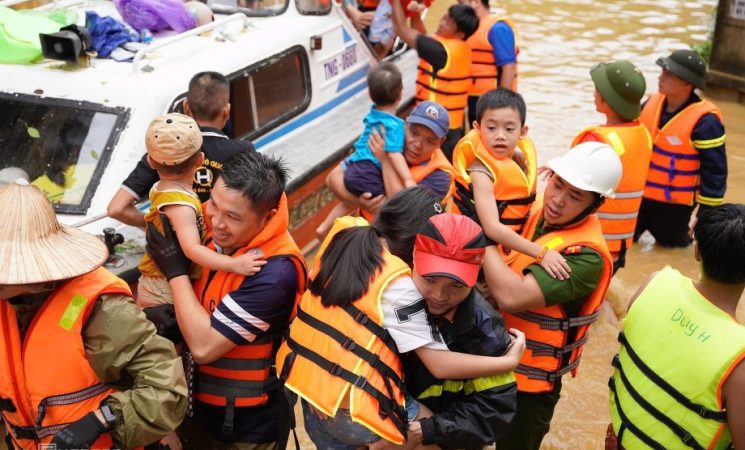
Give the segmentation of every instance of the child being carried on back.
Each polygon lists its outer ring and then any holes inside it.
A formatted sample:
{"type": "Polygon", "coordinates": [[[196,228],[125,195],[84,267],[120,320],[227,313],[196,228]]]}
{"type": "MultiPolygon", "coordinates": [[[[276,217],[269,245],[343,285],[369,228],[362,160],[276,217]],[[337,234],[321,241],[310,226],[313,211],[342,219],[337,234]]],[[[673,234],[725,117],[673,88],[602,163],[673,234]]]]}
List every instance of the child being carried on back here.
{"type": "MultiPolygon", "coordinates": [[[[199,278],[202,269],[233,272],[248,276],[256,274],[265,263],[260,254],[251,252],[235,258],[220,254],[203,245],[206,235],[206,228],[200,200],[191,188],[195,170],[202,166],[204,155],[200,150],[202,143],[202,135],[196,122],[191,118],[182,114],[173,113],[155,118],[148,127],[145,138],[149,164],[157,171],[160,179],[152,188],[149,195],[151,206],[145,217],[146,222],[152,223],[162,232],[163,224],[159,214],[165,214],[172,225],[184,254],[193,262],[190,274],[191,279],[199,278]]],[[[138,282],[137,302],[142,308],[146,308],[174,302],[168,281],[152,259],[145,253],[138,267],[142,274],[138,282]]]]}
{"type": "MultiPolygon", "coordinates": [[[[395,115],[400,102],[403,88],[401,72],[393,63],[382,62],[369,72],[367,79],[369,94],[374,104],[363,121],[365,127],[361,135],[354,145],[355,151],[340,164],[344,174],[344,187],[347,192],[340,193],[357,197],[368,192],[373,197],[386,193],[380,163],[368,146],[368,139],[373,129],[377,129],[385,138],[385,151],[389,153],[390,159],[395,170],[405,187],[416,186],[407,163],[403,155],[405,143],[405,122],[395,115]]],[[[320,240],[328,233],[335,219],[348,214],[355,207],[344,202],[344,195],[337,195],[343,202],[336,206],[315,232],[320,240]]],[[[331,187],[327,178],[327,186],[331,187]]]]}

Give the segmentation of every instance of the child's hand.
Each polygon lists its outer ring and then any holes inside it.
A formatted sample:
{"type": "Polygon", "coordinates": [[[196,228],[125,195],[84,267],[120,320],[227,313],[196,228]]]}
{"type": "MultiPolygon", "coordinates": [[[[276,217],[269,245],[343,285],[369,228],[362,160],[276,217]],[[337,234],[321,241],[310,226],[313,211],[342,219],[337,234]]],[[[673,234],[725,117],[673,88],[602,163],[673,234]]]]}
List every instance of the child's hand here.
{"type": "Polygon", "coordinates": [[[368,146],[370,150],[377,159],[380,160],[387,157],[386,153],[384,149],[385,145],[385,128],[381,126],[382,127],[375,127],[372,129],[368,139],[368,146]]]}
{"type": "Polygon", "coordinates": [[[507,357],[512,358],[514,363],[515,369],[519,363],[519,362],[522,357],[526,347],[526,342],[524,333],[519,330],[514,328],[510,328],[509,331],[511,335],[512,340],[509,348],[504,356],[507,357]]]}
{"type": "Polygon", "coordinates": [[[250,276],[254,275],[260,271],[261,267],[265,265],[267,261],[263,259],[265,254],[258,249],[254,249],[234,259],[234,267],[232,271],[241,275],[250,276]]]}
{"type": "Polygon", "coordinates": [[[407,5],[406,9],[410,12],[415,13],[420,13],[426,9],[426,5],[420,3],[415,0],[411,0],[407,5]]]}
{"type": "Polygon", "coordinates": [[[554,250],[548,250],[539,263],[541,267],[543,267],[550,276],[559,280],[568,280],[571,269],[566,262],[564,257],[558,252],[554,250]]]}
{"type": "Polygon", "coordinates": [[[543,165],[544,166],[539,166],[537,169],[537,178],[540,180],[546,181],[553,175],[553,171],[547,166],[543,165]]]}

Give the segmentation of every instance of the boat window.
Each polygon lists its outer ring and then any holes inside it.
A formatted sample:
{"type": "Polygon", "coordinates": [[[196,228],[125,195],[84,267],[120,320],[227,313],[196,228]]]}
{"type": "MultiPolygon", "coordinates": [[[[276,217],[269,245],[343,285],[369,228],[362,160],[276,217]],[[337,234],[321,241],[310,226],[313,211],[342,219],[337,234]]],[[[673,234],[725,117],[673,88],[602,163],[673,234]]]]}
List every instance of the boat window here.
{"type": "Polygon", "coordinates": [[[333,0],[296,0],[296,6],[298,10],[301,14],[308,15],[324,15],[328,14],[331,10],[332,2],[333,0]]]}
{"type": "Polygon", "coordinates": [[[57,212],[71,214],[85,214],[105,169],[113,147],[129,113],[127,109],[106,107],[97,104],[40,97],[36,96],[0,93],[0,185],[21,177],[25,178],[44,192],[53,204],[57,212]]]}
{"type": "Polygon", "coordinates": [[[288,6],[289,0],[208,0],[207,5],[216,13],[227,14],[231,14],[236,12],[240,12],[250,16],[258,17],[279,15],[285,12],[288,6]]]}
{"type": "Polygon", "coordinates": [[[228,77],[231,81],[231,117],[232,137],[250,139],[256,138],[306,109],[310,101],[310,80],[307,56],[303,47],[297,46],[228,77]]]}

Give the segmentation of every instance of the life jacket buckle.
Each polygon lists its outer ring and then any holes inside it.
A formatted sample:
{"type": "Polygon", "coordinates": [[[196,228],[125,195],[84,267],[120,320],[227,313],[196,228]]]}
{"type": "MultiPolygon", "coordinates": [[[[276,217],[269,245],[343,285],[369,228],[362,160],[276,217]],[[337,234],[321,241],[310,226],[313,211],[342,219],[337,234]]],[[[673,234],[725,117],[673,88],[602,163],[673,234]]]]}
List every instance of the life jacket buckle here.
{"type": "Polygon", "coordinates": [[[685,432],[681,438],[682,442],[686,445],[690,447],[695,441],[693,437],[687,432],[685,432]]]}
{"type": "Polygon", "coordinates": [[[368,321],[368,317],[364,312],[360,311],[356,316],[354,319],[355,321],[356,322],[362,325],[366,325],[368,321]]]}
{"type": "Polygon", "coordinates": [[[353,339],[349,338],[348,337],[342,345],[342,349],[343,348],[350,351],[354,351],[357,346],[357,345],[353,339]]]}
{"type": "Polygon", "coordinates": [[[559,323],[561,331],[563,331],[565,332],[569,330],[570,326],[570,322],[567,318],[567,320],[560,320],[559,323]]]}
{"type": "Polygon", "coordinates": [[[332,363],[332,365],[329,371],[332,375],[337,376],[341,376],[343,369],[340,365],[336,363],[332,363]]]}
{"type": "Polygon", "coordinates": [[[354,383],[355,387],[360,388],[358,389],[363,389],[364,387],[367,383],[367,379],[363,376],[359,376],[354,383]]]}

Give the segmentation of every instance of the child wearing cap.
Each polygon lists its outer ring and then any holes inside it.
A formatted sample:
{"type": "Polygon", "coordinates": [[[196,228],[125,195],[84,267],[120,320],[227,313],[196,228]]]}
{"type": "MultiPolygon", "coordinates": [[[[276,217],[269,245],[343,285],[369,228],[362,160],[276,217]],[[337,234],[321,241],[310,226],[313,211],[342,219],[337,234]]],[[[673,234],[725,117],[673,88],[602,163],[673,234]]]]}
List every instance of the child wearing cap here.
{"type": "Polygon", "coordinates": [[[528,128],[525,124],[526,106],[521,94],[505,88],[499,88],[483,94],[477,104],[477,114],[471,131],[457,144],[453,155],[456,183],[453,211],[466,215],[480,224],[488,237],[500,245],[500,251],[505,258],[511,258],[510,253],[516,251],[532,257],[553,277],[560,279],[568,277],[569,268],[561,255],[556,251],[538,245],[520,235],[535,197],[536,181],[536,153],[532,142],[527,136],[528,128]]]}
{"type": "Polygon", "coordinates": [[[650,135],[646,128],[638,119],[641,111],[640,103],[646,88],[645,80],[641,71],[631,62],[623,60],[597,64],[589,71],[595,87],[594,99],[596,111],[604,115],[606,119],[605,124],[588,127],[576,135],[571,145],[573,147],[582,142],[600,142],[610,145],[620,157],[623,167],[623,174],[616,191],[616,197],[605,201],[598,210],[598,216],[605,238],[614,260],[614,272],[625,265],[625,253],[632,243],[652,152],[652,143],[650,135]]]}
{"type": "MultiPolygon", "coordinates": [[[[260,260],[260,255],[251,253],[235,258],[217,253],[202,245],[207,233],[200,200],[192,189],[192,180],[195,172],[202,164],[204,156],[200,150],[202,143],[202,135],[194,119],[182,114],[173,113],[155,118],[148,127],[145,138],[149,164],[157,171],[160,179],[152,188],[149,195],[151,206],[145,217],[146,222],[154,224],[162,232],[163,224],[160,215],[164,214],[173,226],[184,254],[193,262],[191,278],[198,278],[202,267],[212,270],[229,271],[249,276],[255,274],[265,262],[260,260]]],[[[138,283],[137,302],[141,307],[146,308],[173,302],[169,283],[147,252],[140,262],[139,269],[142,274],[138,283]]]]}
{"type": "MultiPolygon", "coordinates": [[[[367,79],[370,96],[374,103],[370,111],[363,120],[364,126],[363,132],[354,145],[355,151],[342,162],[344,185],[345,192],[338,195],[342,200],[347,193],[357,197],[368,192],[374,197],[385,193],[381,164],[368,146],[368,139],[373,129],[379,129],[385,133],[385,149],[398,176],[406,188],[416,186],[403,154],[405,142],[404,121],[395,115],[400,102],[403,87],[401,73],[393,63],[382,62],[369,72],[367,79]]],[[[342,201],[330,213],[315,233],[321,238],[327,233],[336,218],[341,217],[350,212],[355,207],[342,201]]]]}

